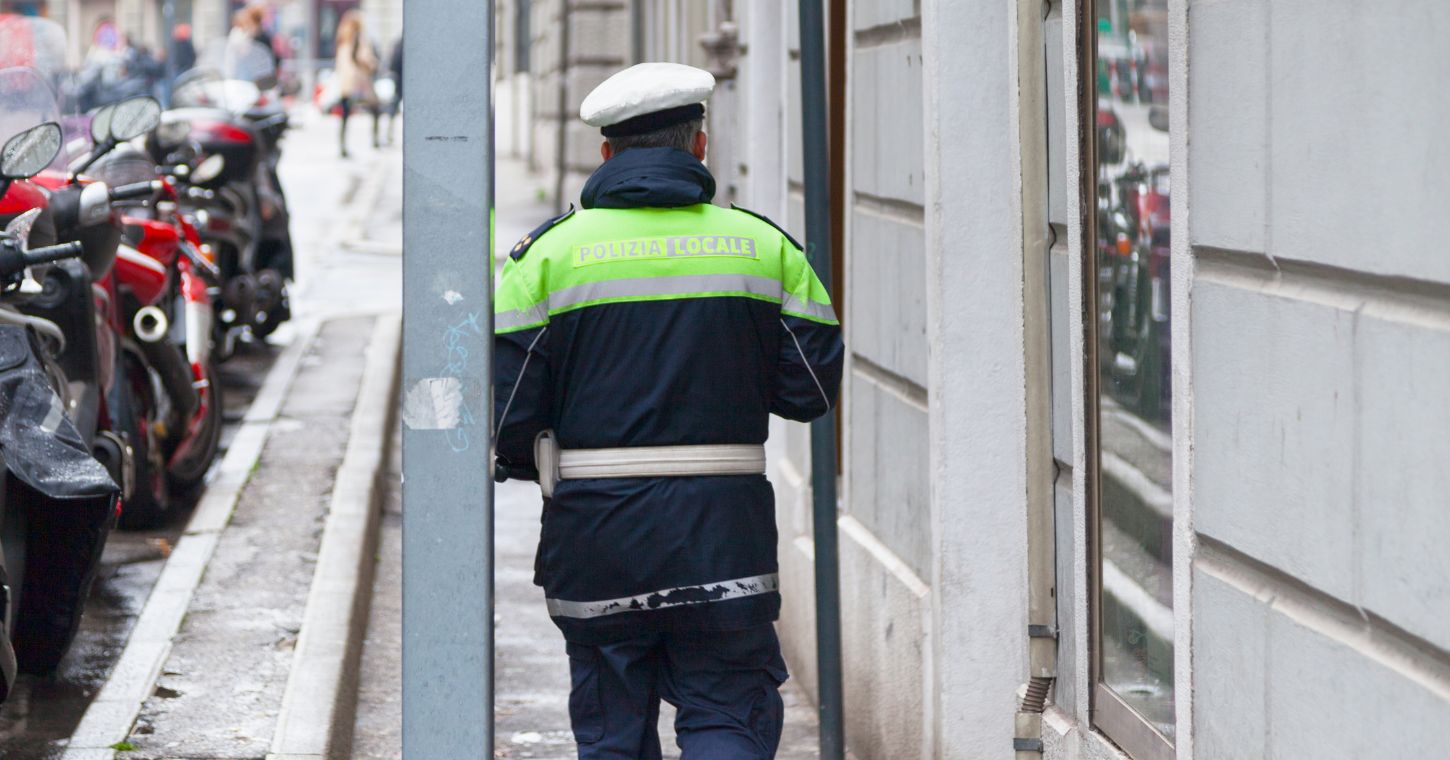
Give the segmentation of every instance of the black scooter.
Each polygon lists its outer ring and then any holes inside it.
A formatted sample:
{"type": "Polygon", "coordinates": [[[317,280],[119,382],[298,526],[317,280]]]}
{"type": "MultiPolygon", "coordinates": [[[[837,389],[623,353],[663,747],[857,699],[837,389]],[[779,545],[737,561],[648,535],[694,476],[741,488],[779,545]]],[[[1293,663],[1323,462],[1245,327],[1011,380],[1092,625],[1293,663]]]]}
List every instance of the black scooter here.
{"type": "MultiPolygon", "coordinates": [[[[27,229],[39,212],[38,208],[18,216],[0,235],[0,450],[3,454],[3,485],[0,489],[0,608],[5,636],[0,637],[0,700],[7,696],[18,672],[46,673],[55,669],[77,632],[85,600],[99,564],[102,548],[116,518],[119,489],[68,416],[68,383],[56,358],[64,339],[58,326],[14,309],[14,302],[38,291],[31,269],[82,255],[82,245],[70,243],[26,250],[27,229]]],[[[46,123],[14,136],[0,152],[0,194],[14,181],[34,176],[52,161],[61,147],[62,133],[58,124],[46,123]]]]}

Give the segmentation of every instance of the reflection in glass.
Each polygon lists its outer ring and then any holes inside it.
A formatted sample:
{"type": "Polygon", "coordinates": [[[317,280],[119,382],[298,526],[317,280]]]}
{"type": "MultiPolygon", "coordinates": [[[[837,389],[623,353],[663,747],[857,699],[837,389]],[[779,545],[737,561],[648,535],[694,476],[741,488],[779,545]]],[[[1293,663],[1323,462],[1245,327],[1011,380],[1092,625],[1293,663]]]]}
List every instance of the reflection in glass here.
{"type": "Polygon", "coordinates": [[[1166,0],[1099,0],[1097,12],[1097,240],[1097,337],[1099,384],[1101,592],[1101,681],[1171,743],[1174,736],[1170,306],[1170,208],[1166,0]]]}

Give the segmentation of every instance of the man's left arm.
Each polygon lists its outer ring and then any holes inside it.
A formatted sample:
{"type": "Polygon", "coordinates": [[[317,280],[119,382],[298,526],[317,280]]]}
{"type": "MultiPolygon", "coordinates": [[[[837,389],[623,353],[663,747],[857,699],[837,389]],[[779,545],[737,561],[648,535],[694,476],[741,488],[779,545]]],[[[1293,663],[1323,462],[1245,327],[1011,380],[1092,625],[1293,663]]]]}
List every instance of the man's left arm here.
{"type": "Polygon", "coordinates": [[[781,326],[779,355],[771,407],[772,412],[787,419],[806,422],[826,414],[837,403],[844,360],[844,350],[840,327],[827,291],[815,274],[803,253],[791,240],[783,243],[781,326]]]}

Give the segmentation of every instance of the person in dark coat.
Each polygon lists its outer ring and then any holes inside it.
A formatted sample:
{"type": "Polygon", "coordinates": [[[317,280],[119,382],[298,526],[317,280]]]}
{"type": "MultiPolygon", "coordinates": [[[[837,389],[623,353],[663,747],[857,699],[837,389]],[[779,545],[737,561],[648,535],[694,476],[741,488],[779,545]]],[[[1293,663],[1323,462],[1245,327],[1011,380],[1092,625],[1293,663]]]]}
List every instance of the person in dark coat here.
{"type": "Polygon", "coordinates": [[[632,67],[606,80],[582,103],[581,117],[603,131],[602,164],[583,187],[582,208],[549,220],[520,241],[504,265],[495,300],[495,476],[539,480],[545,500],[536,574],[550,616],[563,633],[572,676],[569,711],[580,760],[662,757],[657,727],[661,698],[677,707],[676,734],[685,758],[772,758],[779,743],[784,715],[779,688],[788,675],[773,625],[781,610],[773,488],[765,476],[765,444],[771,414],[804,422],[827,414],[837,401],[844,357],[841,331],[827,292],[794,239],[758,213],[712,205],[716,182],[705,165],[704,104],[715,84],[709,72],[678,64],[649,63],[632,67]]]}
{"type": "Polygon", "coordinates": [[[196,63],[196,51],[192,41],[192,30],[190,24],[180,23],[174,27],[171,40],[169,54],[169,68],[173,78],[195,67],[196,63]]]}
{"type": "Polygon", "coordinates": [[[394,142],[395,126],[397,117],[400,112],[403,98],[403,39],[400,35],[393,46],[388,65],[389,70],[394,86],[393,98],[389,111],[389,120],[387,132],[387,142],[390,146],[394,142]]]}
{"type": "Polygon", "coordinates": [[[252,4],[244,10],[248,17],[255,41],[266,47],[272,58],[274,67],[280,76],[281,66],[281,57],[277,51],[273,37],[266,27],[267,10],[262,4],[252,4]]]}

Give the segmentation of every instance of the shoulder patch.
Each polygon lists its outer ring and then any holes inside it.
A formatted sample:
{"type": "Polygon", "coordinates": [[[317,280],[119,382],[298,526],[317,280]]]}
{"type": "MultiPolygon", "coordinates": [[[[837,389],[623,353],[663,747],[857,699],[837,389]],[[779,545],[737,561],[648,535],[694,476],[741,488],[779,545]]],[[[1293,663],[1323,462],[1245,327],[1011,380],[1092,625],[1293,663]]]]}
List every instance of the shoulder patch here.
{"type": "Polygon", "coordinates": [[[794,246],[803,251],[805,250],[804,246],[792,236],[783,228],[772,220],[764,215],[742,207],[732,203],[731,208],[754,217],[768,224],[779,232],[794,246]]]}
{"type": "Polygon", "coordinates": [[[546,221],[522,238],[511,250],[510,255],[513,260],[521,260],[534,242],[545,233],[574,214],[576,209],[572,203],[565,212],[546,221]]]}

